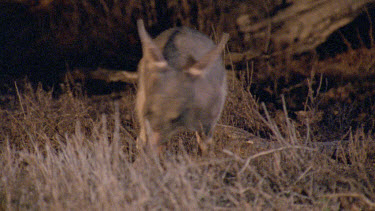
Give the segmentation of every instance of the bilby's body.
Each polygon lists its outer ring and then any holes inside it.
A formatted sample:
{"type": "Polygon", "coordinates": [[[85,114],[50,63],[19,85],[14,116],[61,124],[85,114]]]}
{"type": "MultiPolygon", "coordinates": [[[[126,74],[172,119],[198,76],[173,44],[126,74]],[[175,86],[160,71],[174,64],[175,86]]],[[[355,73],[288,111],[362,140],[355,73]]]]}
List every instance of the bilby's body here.
{"type": "Polygon", "coordinates": [[[138,116],[140,123],[140,134],[137,141],[138,146],[141,147],[149,145],[153,151],[158,151],[161,143],[169,139],[172,134],[177,130],[181,128],[189,129],[197,132],[197,138],[202,152],[206,151],[208,145],[212,139],[213,131],[224,105],[226,94],[226,75],[221,56],[229,36],[225,34],[218,46],[207,36],[195,30],[185,27],[172,28],[160,34],[156,39],[152,40],[144,28],[143,21],[138,20],[138,31],[142,42],[143,56],[138,66],[139,78],[136,107],[138,116]]]}

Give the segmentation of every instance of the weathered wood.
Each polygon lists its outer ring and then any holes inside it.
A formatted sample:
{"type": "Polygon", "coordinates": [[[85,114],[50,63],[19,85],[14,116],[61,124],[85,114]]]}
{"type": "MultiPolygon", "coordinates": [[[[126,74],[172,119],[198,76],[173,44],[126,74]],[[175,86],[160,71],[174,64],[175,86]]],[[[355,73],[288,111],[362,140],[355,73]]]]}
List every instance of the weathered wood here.
{"type": "MultiPolygon", "coordinates": [[[[330,35],[337,30],[353,21],[361,12],[365,12],[367,6],[371,3],[375,3],[375,0],[302,0],[276,1],[271,2],[267,10],[273,11],[269,18],[260,17],[254,18],[254,11],[260,14],[264,14],[260,12],[261,8],[251,1],[239,3],[233,1],[233,6],[224,14],[219,14],[227,18],[236,20],[237,27],[227,27],[226,29],[232,36],[231,45],[238,45],[237,48],[229,48],[233,50],[225,57],[225,64],[234,64],[260,57],[267,57],[285,53],[296,54],[313,50],[318,46],[327,40],[330,35]],[[242,36],[235,36],[239,31],[242,36]],[[274,47],[270,52],[270,46],[274,47]]],[[[95,71],[90,72],[88,77],[96,79],[104,80],[108,82],[136,82],[137,78],[136,73],[120,71],[114,71],[100,68],[95,71]]]]}
{"type": "Polygon", "coordinates": [[[132,83],[136,83],[138,79],[138,75],[137,72],[133,72],[120,70],[113,70],[102,68],[99,67],[97,70],[90,72],[90,76],[92,79],[105,80],[107,83],[112,82],[121,82],[132,83]]]}
{"type": "MultiPolygon", "coordinates": [[[[256,23],[254,23],[250,20],[251,14],[243,14],[237,18],[237,22],[240,32],[244,33],[244,37],[248,39],[263,39],[265,47],[270,42],[274,43],[276,50],[287,49],[293,53],[299,53],[309,51],[314,49],[319,45],[327,40],[328,36],[338,29],[348,24],[362,12],[363,12],[368,4],[374,2],[374,0],[293,0],[290,5],[273,16],[256,23]]],[[[240,59],[240,57],[235,57],[240,59]]]]}

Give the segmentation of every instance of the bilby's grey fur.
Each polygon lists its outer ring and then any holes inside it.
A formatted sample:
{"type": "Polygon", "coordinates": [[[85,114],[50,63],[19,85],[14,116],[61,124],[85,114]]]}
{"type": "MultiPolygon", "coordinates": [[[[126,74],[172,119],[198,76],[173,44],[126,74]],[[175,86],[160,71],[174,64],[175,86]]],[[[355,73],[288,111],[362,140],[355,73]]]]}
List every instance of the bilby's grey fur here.
{"type": "Polygon", "coordinates": [[[221,55],[229,38],[229,34],[224,34],[217,47],[209,37],[195,30],[185,27],[176,27],[163,32],[153,40],[146,31],[142,20],[138,20],[137,25],[143,51],[143,56],[138,67],[139,77],[136,104],[137,113],[140,123],[140,133],[137,142],[138,148],[149,145],[152,151],[160,153],[161,143],[167,141],[174,132],[181,128],[185,128],[196,131],[197,139],[202,152],[206,152],[208,146],[212,141],[213,131],[224,105],[226,94],[226,74],[221,55]]]}

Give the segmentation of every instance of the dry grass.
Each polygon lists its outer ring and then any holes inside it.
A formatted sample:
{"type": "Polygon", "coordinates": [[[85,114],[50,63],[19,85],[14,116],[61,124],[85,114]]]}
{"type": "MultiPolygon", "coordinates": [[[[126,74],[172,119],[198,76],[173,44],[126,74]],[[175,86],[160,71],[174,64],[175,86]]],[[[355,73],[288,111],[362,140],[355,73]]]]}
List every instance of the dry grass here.
{"type": "Polygon", "coordinates": [[[281,118],[272,117],[253,97],[250,93],[240,88],[242,82],[230,76],[229,95],[221,123],[252,131],[270,145],[252,144],[246,140],[230,138],[225,131],[219,128],[216,135],[216,144],[210,157],[199,157],[196,153],[197,145],[193,136],[186,133],[176,137],[167,147],[166,157],[160,161],[135,152],[134,143],[137,127],[134,115],[134,90],[124,91],[122,100],[112,100],[108,97],[88,98],[81,92],[68,87],[59,98],[54,99],[50,92],[46,92],[41,89],[33,90],[27,84],[18,90],[17,101],[13,107],[1,110],[0,149],[0,208],[7,210],[20,209],[43,210],[69,210],[171,209],[207,210],[228,209],[273,209],[284,210],[288,209],[301,210],[375,209],[374,137],[360,130],[350,132],[347,144],[339,145],[333,158],[317,149],[313,143],[314,135],[307,132],[309,125],[296,126],[296,122],[289,118],[285,109],[281,118]],[[135,156],[137,161],[133,163],[135,156]]]}
{"type": "MultiPolygon", "coordinates": [[[[38,87],[32,87],[28,82],[9,85],[9,80],[3,80],[9,92],[0,108],[0,196],[0,210],[207,210],[375,210],[375,176],[374,107],[373,96],[374,48],[354,50],[322,62],[308,56],[297,59],[287,55],[256,60],[248,65],[246,69],[229,75],[229,92],[224,111],[215,135],[215,145],[209,157],[197,156],[197,144],[192,133],[186,132],[179,134],[167,144],[165,156],[162,160],[156,160],[135,150],[135,140],[138,129],[134,109],[135,87],[130,87],[119,95],[87,96],[81,88],[65,83],[58,98],[38,87]]],[[[83,63],[75,64],[77,55],[95,55],[89,49],[99,49],[103,57],[112,58],[113,66],[124,66],[135,67],[138,55],[128,55],[128,49],[133,49],[138,43],[133,24],[136,18],[143,17],[151,27],[160,24],[153,32],[164,30],[171,23],[195,27],[210,35],[212,24],[221,28],[215,29],[217,35],[235,26],[223,11],[233,1],[219,1],[208,8],[205,1],[167,1],[165,5],[157,5],[155,0],[135,1],[80,1],[44,0],[34,11],[42,11],[40,27],[47,31],[39,32],[30,48],[39,47],[41,51],[29,51],[30,55],[53,55],[55,60],[58,54],[50,53],[47,47],[39,43],[53,43],[69,57],[63,59],[73,66],[85,65],[87,57],[82,56],[83,63]],[[168,7],[159,14],[158,9],[168,7]],[[124,50],[120,46],[131,46],[124,50]]],[[[46,76],[65,68],[66,64],[54,63],[50,57],[31,57],[30,61],[41,61],[41,66],[35,66],[36,78],[46,76]]],[[[25,62],[17,57],[10,54],[16,64],[25,62]]],[[[233,44],[235,50],[243,50],[243,45],[233,44]]],[[[94,56],[88,63],[102,61],[94,56]]],[[[34,33],[35,26],[24,27],[34,33]]],[[[10,45],[8,49],[19,49],[10,45]]]]}

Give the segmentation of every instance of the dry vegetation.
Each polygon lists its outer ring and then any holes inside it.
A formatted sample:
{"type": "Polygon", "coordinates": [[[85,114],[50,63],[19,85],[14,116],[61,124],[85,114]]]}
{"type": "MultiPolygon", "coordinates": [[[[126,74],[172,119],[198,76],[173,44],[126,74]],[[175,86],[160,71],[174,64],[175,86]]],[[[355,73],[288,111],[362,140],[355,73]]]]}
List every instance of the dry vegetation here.
{"type": "MultiPolygon", "coordinates": [[[[29,72],[40,70],[36,75],[57,72],[67,64],[73,66],[80,62],[77,58],[87,58],[93,45],[98,48],[99,53],[83,63],[107,59],[114,68],[134,66],[138,58],[122,52],[120,42],[132,48],[138,44],[131,23],[147,5],[149,14],[140,14],[147,17],[150,25],[156,22],[162,22],[157,32],[165,28],[160,17],[167,14],[173,22],[205,29],[207,34],[214,34],[207,25],[218,24],[217,33],[227,30],[224,16],[213,18],[217,8],[228,8],[228,2],[208,7],[198,1],[188,1],[197,6],[194,14],[207,19],[194,19],[188,14],[194,10],[184,1],[168,1],[168,11],[158,13],[153,0],[147,1],[129,1],[131,6],[125,12],[123,1],[116,1],[100,13],[102,7],[93,7],[93,1],[67,1],[68,10],[60,8],[62,1],[45,0],[33,9],[49,16],[49,23],[40,22],[47,32],[35,39],[30,48],[36,48],[17,54],[8,49],[0,56],[1,72],[0,120],[0,210],[229,210],[375,210],[375,142],[374,131],[375,121],[374,46],[352,49],[349,44],[346,52],[328,59],[320,60],[315,53],[297,56],[292,56],[283,52],[272,55],[267,55],[239,64],[227,64],[228,70],[228,96],[225,107],[214,137],[215,143],[210,156],[200,156],[194,134],[187,132],[178,133],[167,145],[165,155],[161,160],[156,160],[135,149],[135,141],[138,130],[134,109],[136,85],[127,84],[118,91],[103,95],[88,94],[87,82],[75,83],[69,80],[54,86],[58,93],[17,77],[15,84],[6,71],[21,68],[18,63],[41,61],[30,64],[29,72]],[[46,57],[34,57],[42,52],[52,53],[53,48],[65,55],[53,54],[56,58],[64,57],[66,63],[61,64],[46,57]],[[125,59],[131,65],[118,63],[125,59]],[[27,60],[16,60],[28,55],[27,60]],[[4,56],[9,54],[16,62],[4,56]],[[60,47],[51,47],[50,42],[60,47]]],[[[242,47],[232,42],[232,50],[242,47]]],[[[101,0],[99,5],[107,5],[109,1],[101,0]]],[[[24,33],[31,29],[28,24],[24,29],[24,33]]],[[[230,54],[225,54],[226,61],[230,61],[230,54]]],[[[8,48],[17,47],[14,41],[8,48]]]]}
{"type": "Polygon", "coordinates": [[[108,97],[88,98],[77,89],[66,87],[64,93],[57,99],[53,98],[51,92],[31,88],[28,83],[19,86],[19,93],[14,104],[9,108],[1,110],[0,185],[0,208],[5,209],[59,210],[100,209],[108,210],[129,209],[202,209],[207,210],[232,208],[245,209],[309,209],[313,210],[364,209],[375,209],[374,138],[362,130],[350,131],[346,144],[338,144],[333,155],[320,150],[314,143],[314,136],[310,131],[310,123],[300,125],[288,117],[286,109],[278,118],[271,117],[253,97],[249,92],[239,89],[241,80],[230,80],[230,91],[225,110],[216,134],[216,144],[210,156],[202,157],[197,155],[197,145],[192,135],[184,133],[168,144],[165,158],[160,161],[136,152],[134,148],[135,133],[137,126],[134,116],[134,89],[128,89],[120,100],[112,100],[108,97]],[[236,137],[235,128],[225,128],[224,125],[258,131],[258,135],[251,137],[236,137]],[[261,132],[269,138],[261,140],[261,132]],[[136,164],[132,163],[136,156],[136,164]]]}

